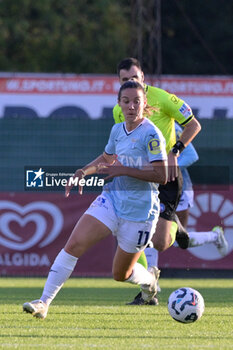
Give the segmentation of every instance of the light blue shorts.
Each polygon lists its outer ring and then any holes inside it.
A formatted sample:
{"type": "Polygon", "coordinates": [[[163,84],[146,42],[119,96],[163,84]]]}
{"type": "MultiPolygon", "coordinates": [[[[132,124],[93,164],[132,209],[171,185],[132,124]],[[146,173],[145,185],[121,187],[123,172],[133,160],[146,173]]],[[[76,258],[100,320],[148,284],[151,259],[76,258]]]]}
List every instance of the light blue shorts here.
{"type": "Polygon", "coordinates": [[[187,190],[182,192],[180,200],[178,206],[176,210],[177,212],[181,211],[186,210],[191,207],[193,207],[194,191],[191,189],[187,190]]]}

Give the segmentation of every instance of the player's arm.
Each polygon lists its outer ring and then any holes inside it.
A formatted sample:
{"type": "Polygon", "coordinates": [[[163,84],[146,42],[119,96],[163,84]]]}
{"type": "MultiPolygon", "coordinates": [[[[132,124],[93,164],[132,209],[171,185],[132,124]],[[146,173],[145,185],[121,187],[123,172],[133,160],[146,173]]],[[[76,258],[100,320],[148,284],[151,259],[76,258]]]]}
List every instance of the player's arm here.
{"type": "Polygon", "coordinates": [[[188,123],[184,125],[184,128],[182,133],[181,133],[179,141],[181,141],[185,147],[189,144],[200,131],[201,130],[201,126],[197,119],[194,116],[188,123]]]}
{"type": "MultiPolygon", "coordinates": [[[[178,158],[178,163],[179,167],[186,168],[190,166],[198,160],[199,158],[198,154],[195,148],[192,143],[189,143],[184,149],[178,158]]],[[[176,139],[178,141],[183,130],[178,123],[175,123],[176,139]]]]}
{"type": "MultiPolygon", "coordinates": [[[[91,175],[95,173],[98,173],[100,167],[105,165],[104,164],[112,165],[115,161],[116,159],[116,155],[112,154],[113,155],[109,155],[104,152],[103,154],[99,156],[94,160],[82,168],[76,170],[75,175],[74,173],[73,179],[77,178],[81,179],[88,175],[91,175]]],[[[72,182],[68,181],[65,192],[65,197],[68,197],[73,186],[73,180],[72,182]]],[[[79,185],[79,194],[81,195],[83,192],[83,187],[79,185]]]]}
{"type": "Polygon", "coordinates": [[[102,165],[103,164],[107,164],[111,165],[115,162],[116,158],[116,155],[110,155],[104,152],[103,154],[99,156],[94,160],[85,166],[81,169],[77,169],[80,170],[83,174],[84,176],[91,175],[97,172],[102,165]]]}
{"type": "Polygon", "coordinates": [[[195,117],[192,117],[192,118],[188,123],[184,125],[184,129],[182,133],[181,134],[180,139],[176,142],[171,150],[168,155],[169,171],[168,181],[174,181],[175,179],[178,175],[177,162],[177,158],[178,158],[180,154],[199,132],[201,130],[201,126],[200,124],[195,117]]]}
{"type": "Polygon", "coordinates": [[[167,113],[172,116],[178,123],[185,128],[181,134],[180,138],[173,146],[171,150],[168,155],[169,173],[168,177],[168,181],[173,181],[178,176],[177,161],[180,154],[183,150],[194,138],[201,130],[201,125],[193,115],[192,111],[189,105],[182,100],[176,96],[169,94],[167,103],[168,102],[165,108],[167,108],[167,113]]]}
{"type": "Polygon", "coordinates": [[[167,161],[157,161],[151,163],[152,167],[151,171],[148,169],[142,170],[134,168],[129,168],[127,167],[126,171],[128,176],[134,177],[141,180],[158,183],[163,185],[166,184],[167,180],[167,161]]]}
{"type": "Polygon", "coordinates": [[[198,160],[199,158],[198,154],[195,149],[191,142],[188,145],[183,151],[180,155],[178,159],[178,163],[179,167],[181,167],[186,168],[190,166],[198,160]]]}
{"type": "Polygon", "coordinates": [[[195,117],[192,117],[192,118],[188,123],[184,125],[184,129],[182,133],[181,134],[180,139],[176,142],[171,150],[168,155],[169,173],[168,177],[168,181],[174,181],[178,174],[177,164],[178,164],[177,160],[180,154],[185,148],[194,138],[200,131],[201,130],[201,126],[200,124],[195,117]]]}
{"type": "MultiPolygon", "coordinates": [[[[162,101],[167,114],[173,118],[184,128],[180,136],[179,142],[183,143],[183,148],[187,146],[201,130],[201,126],[197,119],[194,116],[192,110],[188,104],[184,101],[176,96],[171,94],[167,94],[167,100],[162,101]]],[[[180,148],[179,151],[183,151],[180,148]]]]}
{"type": "Polygon", "coordinates": [[[112,165],[103,164],[103,167],[100,168],[99,173],[105,174],[109,174],[108,175],[105,179],[105,180],[116,177],[117,176],[128,176],[141,180],[149,182],[153,182],[161,184],[166,184],[167,180],[167,161],[163,160],[165,161],[158,161],[152,162],[150,167],[143,169],[134,168],[130,167],[124,166],[119,162],[117,161],[112,165]]]}

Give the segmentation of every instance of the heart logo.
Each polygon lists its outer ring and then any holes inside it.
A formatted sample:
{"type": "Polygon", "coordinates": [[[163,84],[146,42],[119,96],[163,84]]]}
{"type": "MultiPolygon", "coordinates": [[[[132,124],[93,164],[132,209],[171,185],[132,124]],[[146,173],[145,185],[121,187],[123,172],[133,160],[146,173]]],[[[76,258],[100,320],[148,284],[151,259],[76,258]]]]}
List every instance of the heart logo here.
{"type": "Polygon", "coordinates": [[[43,201],[32,202],[32,203],[22,206],[14,202],[8,201],[0,201],[0,209],[5,211],[0,217],[0,244],[11,249],[21,251],[28,249],[40,242],[39,247],[44,247],[54,241],[60,233],[63,226],[64,219],[62,214],[58,207],[51,203],[43,201]],[[15,223],[27,232],[27,238],[26,240],[11,228],[11,223],[15,223]],[[48,225],[47,220],[48,214],[52,221],[52,226],[48,233],[48,225]],[[30,227],[30,233],[26,228],[31,222],[35,227],[34,231],[30,227]]]}

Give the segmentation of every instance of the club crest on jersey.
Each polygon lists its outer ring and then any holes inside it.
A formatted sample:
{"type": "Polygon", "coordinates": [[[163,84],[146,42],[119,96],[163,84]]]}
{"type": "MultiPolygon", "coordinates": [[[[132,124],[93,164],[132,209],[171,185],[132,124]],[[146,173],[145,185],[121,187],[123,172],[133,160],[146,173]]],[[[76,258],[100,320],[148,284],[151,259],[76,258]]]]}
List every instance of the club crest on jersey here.
{"type": "Polygon", "coordinates": [[[151,139],[148,143],[148,148],[150,153],[155,154],[159,154],[161,152],[160,141],[161,140],[155,139],[151,139]]]}
{"type": "Polygon", "coordinates": [[[184,116],[185,117],[187,118],[191,116],[192,115],[192,111],[190,107],[190,106],[185,103],[183,103],[183,104],[179,110],[184,116]]]}

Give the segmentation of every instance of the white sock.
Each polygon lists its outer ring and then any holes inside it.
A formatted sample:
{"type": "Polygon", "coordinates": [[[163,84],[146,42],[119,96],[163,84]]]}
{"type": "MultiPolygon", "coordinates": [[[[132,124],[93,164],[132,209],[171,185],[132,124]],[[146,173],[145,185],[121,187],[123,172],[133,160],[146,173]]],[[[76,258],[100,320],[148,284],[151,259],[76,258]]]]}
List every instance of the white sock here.
{"type": "Polygon", "coordinates": [[[40,299],[41,300],[48,305],[50,304],[57,294],[63,285],[65,281],[69,278],[77,262],[78,258],[75,257],[67,253],[66,253],[63,248],[57,256],[51,268],[46,282],[44,288],[42,295],[40,299]]]}
{"type": "Polygon", "coordinates": [[[154,266],[158,267],[158,251],[154,248],[148,248],[150,247],[146,248],[144,252],[145,252],[146,258],[147,258],[148,268],[152,266],[154,266]]]}
{"type": "Polygon", "coordinates": [[[217,236],[216,232],[210,231],[208,232],[189,232],[189,239],[190,237],[189,244],[189,248],[191,247],[195,247],[200,246],[206,243],[213,243],[216,241],[217,237],[217,236]]]}
{"type": "Polygon", "coordinates": [[[126,282],[134,284],[142,284],[149,285],[152,283],[153,279],[153,278],[152,274],[145,269],[141,264],[137,263],[134,266],[133,271],[130,277],[126,280],[124,281],[126,282]]]}

